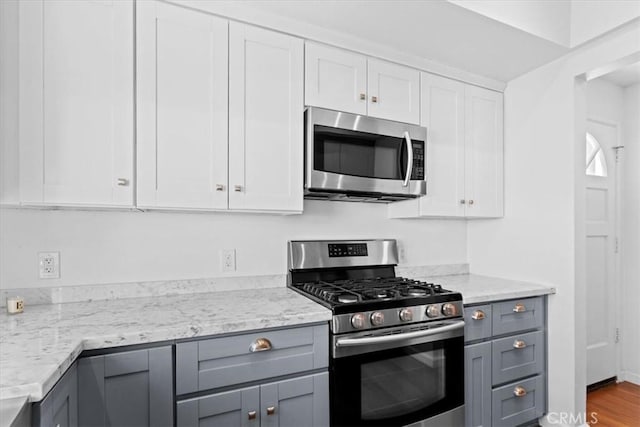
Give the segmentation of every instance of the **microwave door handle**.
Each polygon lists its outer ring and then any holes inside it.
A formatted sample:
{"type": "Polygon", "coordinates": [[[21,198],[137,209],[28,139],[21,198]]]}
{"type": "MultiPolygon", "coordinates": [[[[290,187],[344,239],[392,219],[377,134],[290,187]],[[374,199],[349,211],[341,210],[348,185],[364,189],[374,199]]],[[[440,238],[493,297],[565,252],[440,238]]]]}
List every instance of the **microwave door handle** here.
{"type": "Polygon", "coordinates": [[[413,152],[412,141],[408,131],[405,131],[403,136],[407,147],[408,158],[407,169],[404,181],[403,182],[403,187],[407,187],[409,184],[413,169],[413,152]]]}

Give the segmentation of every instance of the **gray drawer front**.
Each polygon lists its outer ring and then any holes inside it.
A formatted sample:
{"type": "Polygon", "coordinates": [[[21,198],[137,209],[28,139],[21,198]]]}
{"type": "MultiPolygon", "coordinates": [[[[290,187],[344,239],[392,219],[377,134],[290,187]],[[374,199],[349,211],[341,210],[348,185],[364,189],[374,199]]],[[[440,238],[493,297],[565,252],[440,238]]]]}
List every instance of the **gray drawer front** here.
{"type": "Polygon", "coordinates": [[[542,327],[545,319],[543,297],[536,297],[507,301],[493,304],[492,309],[493,323],[492,321],[493,335],[498,335],[516,332],[524,330],[542,327]],[[515,313],[514,309],[518,303],[524,306],[524,311],[515,313]]]}
{"type": "Polygon", "coordinates": [[[492,332],[492,310],[491,305],[482,305],[480,306],[464,307],[465,331],[465,342],[486,338],[491,336],[492,332]],[[484,316],[484,318],[474,319],[474,316],[484,316]]]}
{"type": "Polygon", "coordinates": [[[542,331],[534,332],[516,335],[505,338],[494,340],[492,344],[492,376],[494,385],[501,384],[524,377],[542,373],[544,369],[544,335],[542,331]],[[514,348],[515,341],[522,341],[526,346],[522,348],[514,348]]]}
{"type": "Polygon", "coordinates": [[[494,389],[492,393],[492,404],[493,426],[514,426],[537,419],[543,415],[545,411],[545,385],[544,376],[540,375],[523,381],[513,383],[494,389]],[[526,395],[518,397],[514,394],[515,387],[523,387],[526,391],[526,395]]]}
{"type": "Polygon", "coordinates": [[[252,381],[316,369],[328,366],[328,325],[323,325],[302,327],[279,330],[268,330],[176,344],[176,393],[180,394],[201,391],[252,381]],[[250,345],[259,338],[266,338],[271,342],[272,350],[257,352],[249,352],[250,345]]]}

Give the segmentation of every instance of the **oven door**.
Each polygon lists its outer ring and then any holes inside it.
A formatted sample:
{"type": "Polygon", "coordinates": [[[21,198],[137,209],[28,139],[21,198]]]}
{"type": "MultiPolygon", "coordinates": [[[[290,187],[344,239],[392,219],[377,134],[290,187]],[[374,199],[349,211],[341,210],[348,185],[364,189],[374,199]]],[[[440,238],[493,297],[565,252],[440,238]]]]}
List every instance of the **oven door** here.
{"type": "Polygon", "coordinates": [[[426,425],[428,419],[450,412],[462,416],[456,423],[464,424],[464,353],[463,320],[442,322],[437,325],[428,325],[424,329],[388,330],[366,335],[361,334],[351,335],[347,338],[333,337],[334,349],[331,370],[331,426],[402,426],[421,422],[426,425]]]}
{"type": "Polygon", "coordinates": [[[307,140],[306,149],[306,188],[311,191],[380,193],[410,196],[418,196],[426,194],[424,162],[426,129],[418,126],[316,108],[309,108],[306,113],[307,140]]]}

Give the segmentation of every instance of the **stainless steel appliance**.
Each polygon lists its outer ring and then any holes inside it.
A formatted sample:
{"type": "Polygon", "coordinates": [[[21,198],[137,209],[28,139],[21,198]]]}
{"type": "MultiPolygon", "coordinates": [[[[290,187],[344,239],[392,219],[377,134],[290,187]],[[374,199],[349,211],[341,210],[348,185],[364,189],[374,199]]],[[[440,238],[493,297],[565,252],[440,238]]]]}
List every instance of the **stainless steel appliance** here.
{"type": "Polygon", "coordinates": [[[425,154],[426,128],[413,125],[313,107],[309,107],[305,113],[306,140],[305,147],[305,197],[315,199],[387,202],[417,197],[426,194],[425,169],[425,154]]]}
{"type": "Polygon", "coordinates": [[[302,294],[331,309],[333,313],[330,337],[330,405],[332,426],[464,426],[464,326],[461,294],[444,289],[439,285],[394,276],[398,261],[396,240],[359,240],[354,241],[291,241],[288,246],[289,286],[302,294]]]}

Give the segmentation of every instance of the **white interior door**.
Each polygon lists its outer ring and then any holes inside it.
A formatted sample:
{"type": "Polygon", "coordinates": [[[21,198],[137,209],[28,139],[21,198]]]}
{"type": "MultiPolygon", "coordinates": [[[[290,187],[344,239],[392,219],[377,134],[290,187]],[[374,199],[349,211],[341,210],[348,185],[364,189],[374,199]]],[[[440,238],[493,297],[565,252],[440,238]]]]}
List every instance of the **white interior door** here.
{"type": "Polygon", "coordinates": [[[616,247],[615,224],[616,214],[615,203],[616,165],[613,147],[617,145],[618,126],[588,120],[587,127],[586,228],[586,248],[587,322],[587,384],[592,384],[616,376],[617,365],[616,360],[615,306],[617,297],[615,282],[615,255],[616,247]]]}

